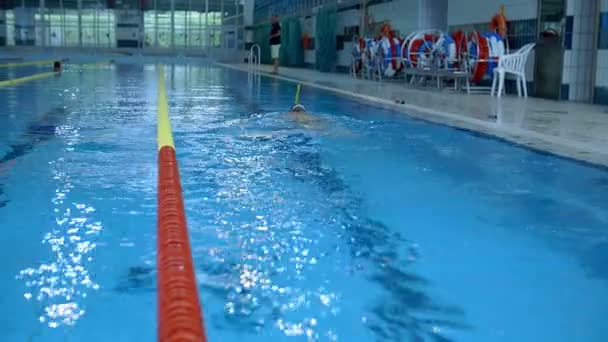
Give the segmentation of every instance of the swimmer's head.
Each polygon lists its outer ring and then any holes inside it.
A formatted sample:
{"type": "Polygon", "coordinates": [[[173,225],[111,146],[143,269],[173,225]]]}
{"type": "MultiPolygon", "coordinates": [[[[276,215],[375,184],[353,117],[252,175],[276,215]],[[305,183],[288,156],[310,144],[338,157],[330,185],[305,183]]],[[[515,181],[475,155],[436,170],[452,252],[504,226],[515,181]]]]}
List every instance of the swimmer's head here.
{"type": "Polygon", "coordinates": [[[56,72],[60,72],[61,70],[61,62],[59,61],[55,61],[53,64],[53,71],[56,72]]]}
{"type": "Polygon", "coordinates": [[[306,108],[303,106],[299,104],[295,104],[290,108],[290,112],[306,112],[306,108]]]}

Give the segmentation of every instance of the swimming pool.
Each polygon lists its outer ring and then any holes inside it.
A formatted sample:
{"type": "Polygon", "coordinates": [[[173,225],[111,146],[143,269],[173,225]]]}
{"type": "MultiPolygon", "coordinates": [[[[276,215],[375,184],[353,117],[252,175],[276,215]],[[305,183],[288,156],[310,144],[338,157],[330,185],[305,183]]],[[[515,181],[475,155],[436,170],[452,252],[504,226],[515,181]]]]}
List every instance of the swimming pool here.
{"type": "MultiPolygon", "coordinates": [[[[304,88],[300,100],[319,120],[305,127],[283,112],[292,104],[295,85],[262,77],[259,84],[242,73],[209,66],[179,65],[166,67],[166,81],[192,245],[208,337],[212,341],[320,340],[377,341],[603,341],[608,339],[608,329],[602,324],[608,312],[608,171],[538,153],[467,132],[425,122],[314,89],[304,88]]],[[[120,64],[110,68],[65,73],[60,77],[1,90],[0,159],[12,151],[14,158],[0,165],[0,216],[5,248],[0,253],[5,263],[0,286],[3,313],[0,323],[3,341],[154,340],[156,332],[155,253],[156,197],[156,109],[157,71],[154,65],[120,64]],[[54,126],[52,135],[37,128],[54,126]]]]}

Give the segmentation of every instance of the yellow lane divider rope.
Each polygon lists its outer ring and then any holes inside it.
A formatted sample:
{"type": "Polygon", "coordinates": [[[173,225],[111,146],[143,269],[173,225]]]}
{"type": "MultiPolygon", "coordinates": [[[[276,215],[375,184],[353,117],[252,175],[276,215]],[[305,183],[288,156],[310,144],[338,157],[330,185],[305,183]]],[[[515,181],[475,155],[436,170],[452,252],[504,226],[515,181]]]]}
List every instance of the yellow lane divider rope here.
{"type": "Polygon", "coordinates": [[[170,122],[169,115],[169,110],[168,103],[165,86],[164,73],[164,69],[162,65],[159,65],[159,77],[157,106],[158,120],[158,130],[157,134],[158,144],[159,151],[162,147],[167,146],[174,148],[174,144],[170,122]]]}
{"type": "Polygon", "coordinates": [[[300,92],[301,88],[301,84],[298,84],[297,87],[295,99],[295,105],[299,104],[300,92]]]}
{"type": "Polygon", "coordinates": [[[25,66],[43,65],[47,64],[50,66],[56,61],[60,61],[64,62],[65,60],[66,59],[61,59],[57,58],[59,59],[44,60],[38,61],[16,62],[14,63],[0,64],[0,68],[16,67],[25,66]]]}
{"type": "Polygon", "coordinates": [[[31,81],[38,80],[50,77],[56,75],[60,74],[56,72],[46,72],[44,73],[35,74],[33,75],[14,79],[2,81],[0,81],[0,87],[4,87],[17,85],[23,83],[31,81]]]}
{"type": "MultiPolygon", "coordinates": [[[[54,75],[59,75],[60,72],[51,71],[53,72],[46,72],[18,78],[8,80],[0,81],[0,88],[3,87],[14,86],[23,83],[36,80],[44,79],[50,77],[54,75]]],[[[102,61],[77,65],[83,68],[90,68],[99,66],[104,65],[109,65],[113,63],[112,59],[106,61],[102,61]]],[[[49,60],[51,63],[57,60],[49,60]]]]}

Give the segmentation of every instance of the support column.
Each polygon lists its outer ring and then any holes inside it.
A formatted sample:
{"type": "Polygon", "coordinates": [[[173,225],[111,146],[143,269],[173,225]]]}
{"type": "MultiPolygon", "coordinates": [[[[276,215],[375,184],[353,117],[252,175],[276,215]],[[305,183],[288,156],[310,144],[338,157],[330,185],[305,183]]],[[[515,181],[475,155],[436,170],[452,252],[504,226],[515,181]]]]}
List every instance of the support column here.
{"type": "Polygon", "coordinates": [[[47,46],[48,44],[48,27],[49,25],[47,12],[45,4],[45,0],[40,0],[39,4],[40,12],[40,18],[39,22],[40,26],[38,31],[40,35],[40,37],[35,37],[39,40],[38,45],[41,46],[47,46]]]}
{"type": "Polygon", "coordinates": [[[155,27],[154,47],[157,48],[158,48],[158,13],[157,0],[154,0],[154,10],[155,16],[154,14],[155,25],[154,23],[155,27]]]}
{"type": "Polygon", "coordinates": [[[78,0],[77,2],[78,18],[78,37],[79,47],[82,47],[83,43],[82,26],[82,0],[78,0]]]}
{"type": "Polygon", "coordinates": [[[7,45],[7,41],[6,36],[7,36],[6,23],[6,14],[5,10],[0,10],[0,46],[5,46],[7,45]]]}
{"type": "Polygon", "coordinates": [[[140,46],[141,35],[140,34],[140,25],[143,25],[143,12],[139,9],[126,6],[122,9],[116,9],[116,27],[115,34],[117,47],[125,47],[136,48],[140,46]]]}
{"type": "Polygon", "coordinates": [[[448,27],[447,19],[448,7],[448,0],[418,0],[418,29],[437,29],[447,31],[448,27]]]}
{"type": "Polygon", "coordinates": [[[597,0],[588,0],[584,1],[567,1],[567,16],[566,35],[568,42],[565,44],[567,49],[565,58],[563,83],[569,84],[568,95],[568,99],[572,101],[583,102],[591,102],[594,98],[596,70],[594,66],[598,48],[598,40],[597,36],[599,24],[601,1],[597,0]],[[567,22],[571,22],[570,26],[567,22]]]}
{"type": "MultiPolygon", "coordinates": [[[[224,48],[225,46],[224,42],[225,38],[224,25],[224,0],[220,0],[220,13],[221,11],[220,20],[220,41],[219,39],[220,44],[220,48],[224,48]]],[[[217,32],[214,33],[217,34],[217,32]]]]}
{"type": "Polygon", "coordinates": [[[207,56],[209,56],[210,50],[210,43],[209,24],[208,20],[209,4],[209,0],[205,0],[205,40],[206,44],[207,56]]]}
{"type": "Polygon", "coordinates": [[[236,14],[235,23],[235,50],[239,50],[240,44],[240,32],[239,21],[240,23],[239,17],[240,13],[239,9],[240,5],[239,4],[240,0],[235,0],[235,5],[236,9],[235,10],[236,14]]]}
{"type": "Polygon", "coordinates": [[[248,50],[250,49],[254,42],[254,32],[252,28],[254,21],[254,1],[244,1],[243,8],[243,23],[245,30],[244,32],[245,36],[245,49],[248,50]]]}
{"type": "Polygon", "coordinates": [[[175,9],[175,2],[174,0],[170,0],[170,7],[171,13],[170,18],[171,26],[170,31],[171,35],[170,40],[170,46],[173,50],[175,47],[175,42],[174,38],[175,34],[174,35],[175,19],[174,13],[175,9]]]}

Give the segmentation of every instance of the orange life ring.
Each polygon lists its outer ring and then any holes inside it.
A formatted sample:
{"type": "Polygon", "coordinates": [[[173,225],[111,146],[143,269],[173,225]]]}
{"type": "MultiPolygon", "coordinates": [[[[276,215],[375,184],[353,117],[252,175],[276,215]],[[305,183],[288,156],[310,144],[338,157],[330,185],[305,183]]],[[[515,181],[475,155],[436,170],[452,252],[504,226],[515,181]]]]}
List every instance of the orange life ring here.
{"type": "Polygon", "coordinates": [[[302,37],[302,45],[304,50],[310,49],[312,44],[312,41],[310,37],[307,33],[304,33],[302,37]]]}
{"type": "Polygon", "coordinates": [[[392,29],[390,24],[386,23],[382,25],[381,29],[381,33],[386,36],[390,38],[392,29]]]}
{"type": "Polygon", "coordinates": [[[498,33],[501,37],[505,38],[507,33],[507,20],[503,13],[502,12],[493,16],[490,25],[490,31],[498,33]]]}
{"type": "Polygon", "coordinates": [[[488,60],[490,56],[489,53],[490,49],[488,40],[481,33],[474,31],[469,37],[469,41],[475,42],[477,47],[477,53],[476,51],[477,62],[472,70],[471,68],[472,76],[471,81],[476,84],[481,82],[488,69],[488,60]]]}
{"type": "MultiPolygon", "coordinates": [[[[452,34],[452,37],[455,43],[456,47],[456,55],[459,60],[462,57],[464,52],[467,52],[467,37],[465,33],[461,30],[458,31],[452,34]]],[[[455,67],[456,66],[460,66],[459,62],[454,62],[455,67]]]]}

